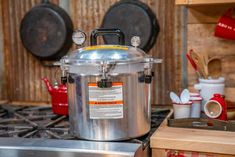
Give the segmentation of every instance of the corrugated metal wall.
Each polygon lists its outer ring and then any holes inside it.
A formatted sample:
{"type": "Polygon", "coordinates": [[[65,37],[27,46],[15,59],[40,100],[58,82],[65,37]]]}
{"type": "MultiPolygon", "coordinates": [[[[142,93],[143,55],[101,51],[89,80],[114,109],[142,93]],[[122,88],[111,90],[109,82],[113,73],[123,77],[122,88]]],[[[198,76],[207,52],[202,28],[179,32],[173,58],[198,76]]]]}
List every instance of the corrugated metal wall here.
{"type": "MultiPolygon", "coordinates": [[[[41,2],[40,0],[2,0],[1,2],[3,13],[3,20],[4,42],[4,51],[5,71],[7,82],[6,90],[7,92],[7,96],[10,101],[49,101],[49,96],[45,88],[42,83],[41,78],[46,77],[53,78],[55,70],[47,67],[43,67],[41,63],[29,53],[25,49],[22,44],[19,35],[19,29],[21,20],[27,11],[37,4],[41,2]]],[[[51,2],[57,3],[59,2],[55,0],[51,2]]]]}
{"type": "MultiPolygon", "coordinates": [[[[42,77],[48,77],[52,81],[56,74],[56,68],[44,67],[40,61],[35,58],[23,48],[19,36],[19,30],[20,22],[26,12],[31,8],[40,2],[40,0],[0,0],[2,9],[3,32],[4,40],[4,59],[5,71],[4,75],[7,81],[4,91],[0,91],[0,98],[7,98],[11,101],[48,102],[50,99],[49,95],[44,85],[41,80],[42,77]],[[7,90],[7,94],[3,93],[7,90]]],[[[155,57],[164,59],[164,63],[156,67],[155,70],[156,77],[154,81],[153,99],[153,103],[162,104],[169,102],[168,94],[169,90],[173,90],[181,88],[179,82],[181,77],[180,64],[180,55],[175,53],[175,49],[179,50],[181,46],[175,46],[174,42],[181,42],[174,39],[175,22],[175,18],[180,19],[175,13],[176,10],[174,4],[174,0],[142,0],[149,5],[156,14],[160,24],[161,30],[156,43],[150,53],[155,57]]],[[[75,27],[89,33],[93,29],[99,27],[103,17],[108,8],[118,0],[68,0],[67,2],[70,6],[69,11],[75,27]]],[[[51,0],[51,2],[58,4],[59,0],[51,0]]]]}
{"type": "MultiPolygon", "coordinates": [[[[2,30],[3,26],[2,28],[3,25],[2,18],[0,18],[0,100],[6,99],[6,94],[4,90],[5,85],[5,81],[4,66],[4,60],[3,51],[4,53],[3,46],[3,28],[2,30]]],[[[2,7],[0,4],[0,17],[2,17],[2,7]]]]}

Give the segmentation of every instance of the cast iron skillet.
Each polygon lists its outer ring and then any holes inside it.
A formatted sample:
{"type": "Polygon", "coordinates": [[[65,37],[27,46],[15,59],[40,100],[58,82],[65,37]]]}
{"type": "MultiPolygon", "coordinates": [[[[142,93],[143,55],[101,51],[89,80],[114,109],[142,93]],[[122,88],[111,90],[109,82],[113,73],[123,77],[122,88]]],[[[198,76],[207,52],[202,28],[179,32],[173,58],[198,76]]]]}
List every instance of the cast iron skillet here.
{"type": "Polygon", "coordinates": [[[21,22],[20,29],[20,36],[23,44],[25,48],[35,56],[41,60],[55,60],[60,58],[67,53],[72,44],[72,37],[73,27],[72,22],[68,14],[61,8],[56,5],[51,3],[47,0],[43,0],[42,3],[34,7],[28,12],[26,14],[21,22]]]}
{"type": "MultiPolygon", "coordinates": [[[[147,52],[152,48],[156,41],[160,28],[157,20],[156,17],[150,8],[145,4],[137,0],[120,0],[122,1],[116,3],[112,6],[109,9],[105,15],[102,23],[101,28],[117,28],[121,30],[124,34],[125,36],[125,45],[131,45],[131,38],[134,36],[139,36],[141,40],[141,45],[138,47],[140,48],[147,52]]],[[[111,36],[103,36],[104,40],[106,44],[117,44],[118,42],[115,37],[111,36]]]]}

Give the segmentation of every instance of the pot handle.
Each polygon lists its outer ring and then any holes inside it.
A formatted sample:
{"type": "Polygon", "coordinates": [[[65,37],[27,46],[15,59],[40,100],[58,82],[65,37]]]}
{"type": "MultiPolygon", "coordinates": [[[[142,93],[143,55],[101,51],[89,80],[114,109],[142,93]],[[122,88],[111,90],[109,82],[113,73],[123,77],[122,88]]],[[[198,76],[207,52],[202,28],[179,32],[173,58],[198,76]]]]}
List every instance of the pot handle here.
{"type": "Polygon", "coordinates": [[[99,36],[110,35],[114,35],[118,36],[119,44],[120,45],[124,45],[125,43],[125,36],[123,32],[119,29],[96,29],[92,31],[90,38],[90,45],[92,46],[97,45],[97,37],[99,36]]]}
{"type": "Polygon", "coordinates": [[[47,4],[51,2],[48,0],[41,0],[41,3],[47,4]]]}

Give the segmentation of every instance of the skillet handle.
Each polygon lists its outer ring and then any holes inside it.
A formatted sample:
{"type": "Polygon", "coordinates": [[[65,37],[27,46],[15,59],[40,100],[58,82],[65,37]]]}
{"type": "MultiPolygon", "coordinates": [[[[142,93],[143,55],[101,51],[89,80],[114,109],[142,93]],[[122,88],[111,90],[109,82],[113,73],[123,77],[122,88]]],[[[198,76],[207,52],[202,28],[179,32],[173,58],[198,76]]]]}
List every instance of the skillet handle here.
{"type": "Polygon", "coordinates": [[[45,3],[46,4],[51,2],[48,0],[41,0],[41,3],[45,3]]]}
{"type": "Polygon", "coordinates": [[[125,43],[125,37],[123,32],[119,29],[96,29],[92,31],[90,38],[90,45],[92,46],[97,45],[97,37],[99,36],[110,35],[114,35],[118,36],[119,44],[120,45],[124,45],[125,43]]]}

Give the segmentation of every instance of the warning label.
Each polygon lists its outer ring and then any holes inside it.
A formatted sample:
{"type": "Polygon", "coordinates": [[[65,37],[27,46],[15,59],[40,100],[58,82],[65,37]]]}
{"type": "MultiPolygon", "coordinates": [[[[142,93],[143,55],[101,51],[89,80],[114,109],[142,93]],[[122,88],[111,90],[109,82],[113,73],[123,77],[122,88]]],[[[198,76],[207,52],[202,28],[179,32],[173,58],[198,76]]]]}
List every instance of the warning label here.
{"type": "Polygon", "coordinates": [[[88,84],[89,90],[89,107],[90,119],[119,119],[123,118],[123,83],[121,82],[113,82],[111,88],[99,88],[96,83],[90,83],[88,84]]]}

